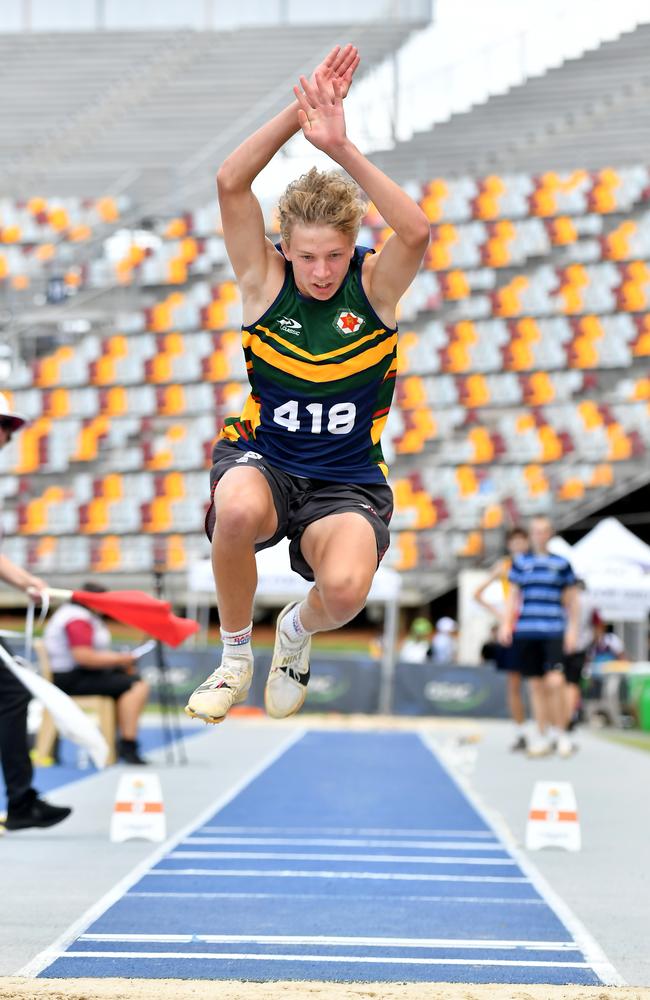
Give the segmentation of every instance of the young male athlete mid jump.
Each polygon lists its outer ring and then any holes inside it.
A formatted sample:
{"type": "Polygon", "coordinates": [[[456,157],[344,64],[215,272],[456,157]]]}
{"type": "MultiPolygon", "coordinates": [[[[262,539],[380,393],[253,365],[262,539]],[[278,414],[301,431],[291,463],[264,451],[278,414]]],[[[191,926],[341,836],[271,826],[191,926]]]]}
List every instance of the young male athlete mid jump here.
{"type": "Polygon", "coordinates": [[[296,100],[246,140],[224,161],[217,176],[224,240],[243,300],[243,344],[251,390],[240,416],[228,418],[213,451],[212,502],[205,524],[211,541],[223,646],[222,664],[191,695],[186,712],[211,723],[221,722],[233,704],[245,700],[252,680],[251,617],[257,578],[254,552],[289,536],[292,568],[314,584],[305,600],[285,606],[278,619],[273,659],[265,691],[267,714],[279,719],[295,713],[305,701],[312,634],[337,628],[351,620],[364,606],[376,568],[388,546],[392,499],[379,439],[389,411],[397,365],[396,305],[416,275],[429,240],[429,222],[415,202],[357,149],[346,134],[343,101],[360,58],[355,47],[335,48],[311,76],[294,89],[296,100]],[[258,174],[299,128],[310,143],[327,154],[346,173],[310,171],[290,184],[278,203],[282,241],[277,249],[266,237],[262,210],[250,187],[258,174]],[[365,191],[394,232],[377,255],[354,244],[366,208],[358,190],[365,191]]]}

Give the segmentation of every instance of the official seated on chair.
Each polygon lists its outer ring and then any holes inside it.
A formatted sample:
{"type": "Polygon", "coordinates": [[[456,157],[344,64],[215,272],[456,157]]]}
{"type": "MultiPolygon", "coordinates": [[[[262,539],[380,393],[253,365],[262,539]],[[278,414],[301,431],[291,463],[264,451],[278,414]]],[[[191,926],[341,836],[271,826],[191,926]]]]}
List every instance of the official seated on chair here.
{"type": "MultiPolygon", "coordinates": [[[[119,738],[117,744],[117,755],[121,761],[131,764],[144,764],[138,745],[138,721],[149,696],[149,685],[138,674],[135,668],[136,658],[129,652],[119,652],[111,649],[111,634],[102,617],[92,612],[73,600],[58,608],[49,621],[44,631],[45,648],[52,668],[53,682],[70,696],[99,695],[115,698],[119,738]]],[[[107,589],[93,581],[84,584],[82,589],[88,592],[102,593],[107,589]]]]}

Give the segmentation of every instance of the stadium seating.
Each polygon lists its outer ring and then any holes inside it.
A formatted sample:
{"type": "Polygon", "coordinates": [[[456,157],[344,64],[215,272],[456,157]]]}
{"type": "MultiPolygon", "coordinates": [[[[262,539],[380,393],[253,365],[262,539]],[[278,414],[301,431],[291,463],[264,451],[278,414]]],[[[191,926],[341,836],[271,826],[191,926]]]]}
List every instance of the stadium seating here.
{"type": "MultiPolygon", "coordinates": [[[[388,562],[405,572],[440,573],[490,554],[508,523],[536,512],[567,514],[606,495],[650,450],[650,380],[646,363],[650,353],[650,213],[647,209],[650,175],[644,166],[594,174],[580,169],[566,175],[525,175],[425,182],[416,193],[432,221],[432,243],[421,271],[401,304],[400,377],[383,441],[393,475],[396,504],[388,562]]],[[[212,444],[224,417],[240,409],[248,389],[239,332],[241,309],[236,287],[229,278],[215,205],[149,221],[149,246],[138,253],[137,228],[116,257],[106,240],[74,238],[75,225],[101,234],[112,220],[104,217],[96,202],[51,201],[41,215],[38,201],[0,216],[2,246],[25,255],[51,245],[62,255],[84,249],[74,293],[100,287],[117,296],[125,285],[133,289],[130,308],[115,308],[80,336],[13,368],[11,401],[31,422],[2,455],[5,531],[21,533],[8,543],[29,566],[41,572],[140,572],[157,564],[179,572],[208,546],[202,530],[208,502],[207,474],[212,444]],[[50,212],[65,206],[56,242],[52,243],[50,212]]],[[[371,205],[359,241],[379,249],[389,233],[371,205]]],[[[51,274],[46,253],[29,278],[51,274]]]]}

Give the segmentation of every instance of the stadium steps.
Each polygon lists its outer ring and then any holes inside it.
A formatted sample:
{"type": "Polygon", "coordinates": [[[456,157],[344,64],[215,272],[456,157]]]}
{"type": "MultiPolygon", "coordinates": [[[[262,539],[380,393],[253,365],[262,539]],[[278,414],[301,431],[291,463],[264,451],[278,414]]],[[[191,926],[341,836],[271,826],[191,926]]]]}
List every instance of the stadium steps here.
{"type": "Polygon", "coordinates": [[[562,65],[490,99],[466,112],[460,113],[388,151],[373,153],[373,160],[398,180],[405,181],[417,176],[481,174],[497,167],[537,171],[575,166],[577,162],[590,169],[633,162],[643,156],[650,140],[650,114],[646,111],[647,96],[650,91],[650,24],[645,24],[578,58],[565,61],[562,65]]]}
{"type": "Polygon", "coordinates": [[[0,36],[0,58],[13,45],[10,77],[15,100],[0,113],[0,173],[6,193],[21,197],[32,194],[36,185],[58,195],[103,193],[118,184],[140,201],[178,193],[179,181],[198,175],[211,191],[214,171],[225,154],[261,121],[280,110],[291,99],[291,87],[301,72],[308,72],[335,43],[353,39],[362,47],[365,72],[403,42],[417,24],[388,22],[383,24],[308,26],[272,26],[221,32],[141,32],[57,33],[55,46],[45,34],[35,44],[30,36],[0,36]],[[245,66],[264,67],[264,73],[242,73],[245,66]],[[36,80],[33,66],[40,66],[36,80]]]}

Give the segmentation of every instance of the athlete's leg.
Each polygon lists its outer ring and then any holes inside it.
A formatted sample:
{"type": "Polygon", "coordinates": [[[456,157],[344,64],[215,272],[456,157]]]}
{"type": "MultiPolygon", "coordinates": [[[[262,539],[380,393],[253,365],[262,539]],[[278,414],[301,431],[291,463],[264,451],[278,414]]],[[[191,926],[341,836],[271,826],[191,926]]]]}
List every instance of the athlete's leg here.
{"type": "Polygon", "coordinates": [[[300,552],[313,571],[315,582],[306,599],[299,604],[288,605],[279,615],[272,664],[265,690],[265,703],[268,714],[276,718],[284,718],[297,712],[304,702],[310,674],[309,659],[311,636],[314,632],[334,629],[351,620],[364,606],[377,566],[378,550],[375,532],[364,516],[351,512],[343,512],[321,518],[309,524],[302,534],[300,552]]]}
{"type": "Polygon", "coordinates": [[[509,709],[511,717],[516,724],[520,726],[525,723],[526,718],[522,694],[522,678],[520,673],[515,671],[509,671],[507,675],[507,697],[509,709]]]}
{"type": "Polygon", "coordinates": [[[257,584],[257,571],[255,557],[255,544],[270,539],[277,529],[278,520],[270,487],[264,475],[253,467],[243,466],[229,469],[218,482],[214,493],[215,521],[212,539],[212,562],[221,625],[227,632],[237,632],[247,627],[251,621],[254,595],[257,584]]]}
{"type": "Polygon", "coordinates": [[[326,517],[311,524],[306,528],[301,540],[301,551],[314,572],[315,584],[301,608],[300,617],[305,630],[311,633],[335,629],[351,620],[363,609],[377,566],[377,548],[375,534],[366,518],[352,511],[326,517]]]}
{"type": "Polygon", "coordinates": [[[555,730],[560,731],[564,730],[566,722],[566,684],[563,672],[558,669],[552,669],[547,672],[544,679],[548,709],[548,716],[550,724],[555,730]]]}
{"type": "Polygon", "coordinates": [[[271,538],[277,530],[278,518],[270,486],[262,472],[243,464],[228,469],[221,476],[214,492],[214,523],[212,535],[212,561],[224,648],[220,665],[190,696],[186,710],[189,715],[214,723],[222,722],[232,705],[245,700],[251,684],[253,672],[253,656],[251,647],[252,609],[257,579],[255,544],[271,538]]]}

